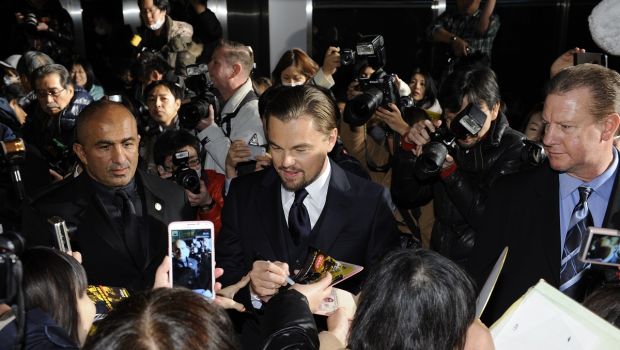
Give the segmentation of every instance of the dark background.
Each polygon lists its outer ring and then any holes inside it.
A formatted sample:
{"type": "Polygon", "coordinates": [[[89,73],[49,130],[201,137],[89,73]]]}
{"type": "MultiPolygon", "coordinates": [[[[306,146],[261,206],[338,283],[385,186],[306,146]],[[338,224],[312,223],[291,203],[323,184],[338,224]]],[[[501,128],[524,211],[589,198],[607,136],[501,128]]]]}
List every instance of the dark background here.
{"type": "MultiPolygon", "coordinates": [[[[543,100],[543,86],[548,79],[550,63],[559,55],[571,47],[579,46],[593,52],[600,52],[590,37],[587,19],[598,0],[498,0],[495,11],[500,16],[501,26],[493,47],[492,67],[498,75],[503,98],[507,105],[512,126],[520,127],[524,116],[535,103],[543,100]]],[[[419,65],[426,66],[432,62],[431,46],[426,38],[426,29],[433,17],[430,0],[391,1],[313,0],[313,46],[310,53],[317,62],[321,63],[327,46],[334,43],[342,48],[353,48],[358,34],[382,34],[385,39],[387,54],[386,72],[398,74],[403,80],[408,81],[412,67],[419,65]]],[[[121,1],[101,0],[81,0],[85,35],[85,50],[87,57],[94,65],[96,74],[105,86],[114,84],[112,71],[125,64],[121,57],[126,54],[127,44],[132,34],[131,29],[123,24],[121,1]],[[93,29],[94,17],[105,17],[114,28],[114,34],[104,38],[96,35],[93,29]]],[[[257,65],[256,75],[269,76],[268,0],[228,0],[228,35],[230,39],[250,44],[254,48],[257,65]]],[[[11,2],[24,0],[0,0],[0,35],[6,35],[8,26],[14,15],[8,10],[11,2]]],[[[183,20],[184,12],[188,8],[188,0],[171,0],[173,7],[172,16],[183,20]]],[[[350,72],[343,68],[337,74],[336,96],[345,87],[344,82],[350,79],[350,72]]],[[[609,56],[610,68],[618,70],[620,66],[620,58],[609,56]]],[[[8,47],[0,45],[0,59],[11,54],[8,47]]],[[[448,8],[455,8],[455,2],[448,0],[448,8]]]]}

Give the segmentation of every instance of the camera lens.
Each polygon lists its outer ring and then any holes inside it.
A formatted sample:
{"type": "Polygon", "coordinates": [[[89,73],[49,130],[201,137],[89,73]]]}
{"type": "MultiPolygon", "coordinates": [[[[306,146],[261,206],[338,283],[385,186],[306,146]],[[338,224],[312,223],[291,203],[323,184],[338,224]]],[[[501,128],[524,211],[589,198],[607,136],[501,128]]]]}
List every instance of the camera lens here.
{"type": "Polygon", "coordinates": [[[375,88],[371,88],[347,102],[344,113],[344,121],[353,126],[360,126],[365,124],[372,116],[380,105],[383,99],[383,92],[379,89],[375,88]]]}
{"type": "Polygon", "coordinates": [[[444,144],[437,142],[430,142],[423,147],[422,153],[418,158],[415,165],[415,176],[422,180],[427,179],[438,174],[439,173],[448,153],[448,149],[444,144]]]}

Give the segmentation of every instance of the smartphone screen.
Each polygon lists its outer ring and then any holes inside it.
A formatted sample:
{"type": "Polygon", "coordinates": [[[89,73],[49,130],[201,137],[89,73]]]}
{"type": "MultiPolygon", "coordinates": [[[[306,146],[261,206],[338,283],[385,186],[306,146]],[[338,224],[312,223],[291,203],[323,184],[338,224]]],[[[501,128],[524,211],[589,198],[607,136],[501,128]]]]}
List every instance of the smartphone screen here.
{"type": "Polygon", "coordinates": [[[618,230],[605,229],[589,228],[588,240],[582,252],[582,260],[589,263],[614,266],[620,266],[620,234],[618,230]]]}
{"type": "Polygon", "coordinates": [[[574,65],[577,65],[587,63],[597,64],[602,66],[607,67],[607,55],[600,53],[584,52],[586,53],[574,53],[573,56],[574,65]]]}
{"type": "Polygon", "coordinates": [[[170,223],[168,227],[169,239],[169,254],[172,260],[171,275],[172,284],[176,287],[184,287],[192,290],[210,299],[214,299],[214,262],[213,223],[209,221],[181,221],[170,223]]]}

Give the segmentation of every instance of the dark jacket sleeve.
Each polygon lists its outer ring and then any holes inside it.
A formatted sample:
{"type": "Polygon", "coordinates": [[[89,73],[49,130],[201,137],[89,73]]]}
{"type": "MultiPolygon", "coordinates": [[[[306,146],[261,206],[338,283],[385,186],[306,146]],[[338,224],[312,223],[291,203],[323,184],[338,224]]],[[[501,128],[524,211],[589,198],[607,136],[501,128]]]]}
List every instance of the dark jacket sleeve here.
{"type": "Polygon", "coordinates": [[[476,181],[471,177],[465,176],[463,172],[459,169],[443,179],[446,191],[452,201],[463,217],[472,228],[477,231],[485,224],[483,220],[483,214],[485,210],[487,198],[491,188],[501,176],[517,172],[522,169],[521,153],[523,146],[521,139],[517,135],[505,134],[502,140],[503,145],[499,145],[502,152],[492,164],[485,179],[481,181],[476,181]]]}
{"type": "Polygon", "coordinates": [[[391,194],[395,205],[401,208],[415,208],[426,204],[433,198],[432,185],[438,179],[434,178],[423,181],[418,180],[414,174],[415,164],[417,159],[411,151],[398,150],[394,157],[392,168],[391,194]]]}
{"type": "Polygon", "coordinates": [[[381,195],[382,199],[378,202],[372,223],[372,230],[365,259],[365,266],[373,266],[380,261],[383,256],[389,251],[398,247],[400,241],[399,234],[394,216],[390,207],[391,201],[390,194],[387,189],[382,187],[381,195]]]}
{"type": "Polygon", "coordinates": [[[262,349],[266,350],[277,349],[298,349],[307,350],[319,348],[318,331],[312,314],[308,306],[308,302],[304,295],[295,290],[288,290],[278,294],[270,300],[266,306],[264,316],[261,322],[261,339],[263,339],[263,344],[262,349]]]}
{"type": "Polygon", "coordinates": [[[216,242],[215,250],[217,266],[223,268],[225,272],[220,281],[224,287],[238,282],[249,270],[244,260],[244,253],[238,225],[243,218],[239,217],[238,203],[239,203],[238,193],[244,193],[238,189],[237,181],[233,180],[226,198],[222,212],[222,227],[216,242]]]}

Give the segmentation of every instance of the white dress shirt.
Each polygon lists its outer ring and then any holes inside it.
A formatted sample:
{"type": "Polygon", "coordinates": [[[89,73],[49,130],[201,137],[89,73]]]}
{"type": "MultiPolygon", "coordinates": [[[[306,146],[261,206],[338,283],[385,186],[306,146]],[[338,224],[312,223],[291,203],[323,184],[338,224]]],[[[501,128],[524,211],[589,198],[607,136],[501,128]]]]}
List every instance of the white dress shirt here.
{"type": "MultiPolygon", "coordinates": [[[[331,173],[331,166],[329,160],[327,160],[327,166],[315,181],[305,187],[308,194],[304,200],[303,203],[308,212],[312,229],[314,227],[320,216],[325,204],[329,185],[329,181],[331,173]]],[[[295,196],[295,192],[286,190],[281,184],[281,197],[282,207],[287,224],[288,226],[288,217],[290,209],[294,201],[295,196]]]]}

